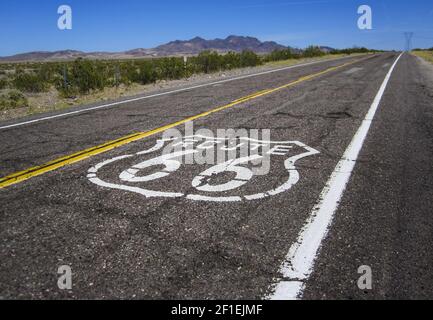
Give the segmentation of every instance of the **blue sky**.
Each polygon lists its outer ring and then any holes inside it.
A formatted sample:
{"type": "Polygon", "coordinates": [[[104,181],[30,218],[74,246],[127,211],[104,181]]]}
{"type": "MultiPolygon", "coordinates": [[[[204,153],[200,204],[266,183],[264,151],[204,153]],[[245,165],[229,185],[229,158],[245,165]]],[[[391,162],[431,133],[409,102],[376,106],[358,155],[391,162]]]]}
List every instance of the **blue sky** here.
{"type": "Polygon", "coordinates": [[[140,47],[149,48],[176,39],[184,40],[199,36],[209,39],[218,37],[224,38],[231,34],[255,36],[262,40],[274,40],[282,44],[298,47],[304,47],[311,44],[326,45],[339,48],[357,45],[385,49],[395,49],[400,50],[404,48],[403,31],[414,31],[415,35],[413,42],[415,47],[433,47],[433,1],[429,0],[235,0],[185,0],[181,1],[167,0],[36,0],[0,0],[0,56],[29,51],[71,49],[87,51],[121,51],[140,47]],[[373,30],[362,31],[357,28],[357,8],[364,3],[370,5],[373,10],[373,30]],[[73,12],[73,30],[61,31],[57,28],[57,8],[63,4],[71,5],[73,12]]]}

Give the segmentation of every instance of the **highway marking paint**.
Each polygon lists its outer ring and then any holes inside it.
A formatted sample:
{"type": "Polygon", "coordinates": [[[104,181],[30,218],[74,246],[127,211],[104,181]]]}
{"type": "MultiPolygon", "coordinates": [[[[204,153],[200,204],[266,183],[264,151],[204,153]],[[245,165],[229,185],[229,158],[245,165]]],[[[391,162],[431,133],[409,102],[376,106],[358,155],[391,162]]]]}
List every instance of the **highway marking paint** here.
{"type": "MultiPolygon", "coordinates": [[[[84,160],[136,141],[155,135],[195,120],[203,118],[213,114],[256,99],[288,88],[323,75],[340,69],[364,60],[369,58],[359,59],[326,69],[320,72],[302,77],[289,83],[276,88],[260,91],[242,98],[236,100],[228,104],[182,120],[154,129],[149,131],[136,133],[126,136],[116,140],[110,141],[104,144],[87,149],[74,154],[51,161],[45,164],[9,175],[0,179],[0,189],[25,181],[29,179],[84,160]]],[[[136,101],[144,98],[139,98],[128,101],[136,101]]],[[[202,87],[207,85],[197,86],[202,87]]]]}
{"type": "Polygon", "coordinates": [[[273,293],[265,298],[273,300],[293,300],[302,298],[306,283],[313,271],[314,265],[321,248],[323,241],[327,236],[335,214],[351,176],[364,143],[389,81],[396,66],[403,53],[398,56],[386,76],[366,116],[361,125],[332,174],[321,194],[318,204],[314,207],[306,224],[299,234],[296,242],[292,245],[280,270],[283,279],[272,288],[273,293]]]}
{"type": "Polygon", "coordinates": [[[124,104],[162,96],[169,95],[174,93],[185,92],[187,91],[205,87],[219,85],[230,82],[259,76],[278,72],[301,67],[306,66],[327,62],[338,61],[342,59],[346,59],[347,57],[318,61],[315,61],[272,70],[232,78],[204,84],[174,90],[142,97],[134,98],[121,101],[83,109],[67,112],[55,115],[22,122],[17,123],[3,126],[0,127],[0,130],[13,128],[17,127],[50,120],[79,114],[91,111],[94,111],[104,109],[115,106],[124,104]]]}
{"type": "Polygon", "coordinates": [[[184,198],[194,201],[229,202],[252,201],[269,197],[289,191],[300,179],[300,175],[296,167],[297,162],[307,157],[318,155],[318,151],[298,141],[265,141],[248,138],[242,138],[242,144],[246,144],[255,149],[257,145],[265,147],[266,153],[276,161],[281,161],[288,175],[281,175],[281,186],[270,190],[263,190],[255,194],[245,194],[240,191],[246,185],[254,180],[254,185],[261,186],[260,181],[268,180],[267,177],[255,175],[253,170],[248,167],[252,162],[264,158],[263,154],[254,154],[251,148],[249,156],[229,160],[223,163],[213,165],[195,176],[189,185],[183,186],[185,190],[191,190],[191,185],[195,192],[182,192],[176,189],[181,188],[183,179],[178,179],[179,183],[175,186],[168,183],[163,183],[158,187],[166,190],[155,190],[155,186],[149,183],[164,179],[182,170],[182,157],[200,152],[199,148],[205,144],[214,148],[224,148],[229,139],[211,138],[199,135],[194,135],[178,140],[161,140],[150,150],[106,160],[89,169],[87,178],[93,183],[101,187],[137,193],[147,198],[163,197],[168,198],[184,198]],[[189,149],[155,156],[150,158],[142,156],[158,152],[164,148],[164,144],[171,142],[178,144],[183,143],[189,149]],[[220,184],[210,183],[215,176],[230,173],[236,175],[230,180],[220,184]],[[120,170],[114,166],[122,166],[122,161],[132,158],[135,163],[131,166],[121,169],[119,175],[113,173],[120,170]],[[195,141],[195,145],[191,145],[191,141],[195,141]],[[152,171],[148,168],[157,168],[152,171]],[[159,167],[161,171],[155,172],[159,167]],[[142,174],[143,170],[147,175],[142,174]]]}

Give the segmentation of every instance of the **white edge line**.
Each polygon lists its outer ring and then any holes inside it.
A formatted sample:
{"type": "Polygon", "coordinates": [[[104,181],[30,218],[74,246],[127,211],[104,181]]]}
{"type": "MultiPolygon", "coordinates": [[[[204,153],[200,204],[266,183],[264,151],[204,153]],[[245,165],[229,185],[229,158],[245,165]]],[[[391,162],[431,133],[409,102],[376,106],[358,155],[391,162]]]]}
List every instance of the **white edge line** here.
{"type": "Polygon", "coordinates": [[[308,220],[298,236],[297,242],[293,244],[280,269],[283,279],[272,288],[273,293],[264,298],[271,300],[294,300],[301,299],[305,288],[306,282],[312,274],[315,262],[321,248],[322,242],[327,236],[335,214],[346,188],[356,164],[357,159],[362,148],[391,76],[398,62],[404,53],[401,53],[390,69],[375,98],[366,116],[343,156],[337,165],[321,194],[318,204],[314,207],[308,220]]]}
{"type": "Polygon", "coordinates": [[[344,57],[333,59],[317,61],[281,68],[248,75],[236,77],[205,84],[184,88],[166,92],[121,101],[88,108],[64,113],[60,114],[36,119],[32,120],[4,126],[0,127],[0,130],[12,128],[30,124],[49,120],[82,113],[106,108],[114,106],[128,103],[147,99],[191,90],[224,83],[235,81],[267,74],[274,73],[290,69],[321,63],[336,61],[348,58],[350,57],[344,57]]]}

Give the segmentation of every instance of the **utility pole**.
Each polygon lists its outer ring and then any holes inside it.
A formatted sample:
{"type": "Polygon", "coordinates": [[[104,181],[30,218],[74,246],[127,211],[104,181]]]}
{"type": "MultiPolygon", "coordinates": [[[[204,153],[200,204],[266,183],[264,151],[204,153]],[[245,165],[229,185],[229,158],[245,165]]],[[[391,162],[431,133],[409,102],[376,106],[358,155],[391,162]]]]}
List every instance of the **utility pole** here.
{"type": "Polygon", "coordinates": [[[404,34],[406,43],[405,46],[405,50],[406,52],[410,52],[412,49],[412,40],[414,33],[415,32],[405,32],[404,34]]]}

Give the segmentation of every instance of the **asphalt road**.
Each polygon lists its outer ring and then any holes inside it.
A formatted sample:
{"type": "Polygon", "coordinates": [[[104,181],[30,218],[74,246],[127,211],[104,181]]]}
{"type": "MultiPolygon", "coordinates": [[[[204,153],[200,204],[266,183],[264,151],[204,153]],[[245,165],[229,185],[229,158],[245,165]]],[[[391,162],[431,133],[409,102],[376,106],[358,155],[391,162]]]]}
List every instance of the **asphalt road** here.
{"type": "MultiPolygon", "coordinates": [[[[213,166],[201,164],[183,165],[158,179],[144,182],[141,178],[165,168],[160,165],[130,171],[133,166],[161,155],[161,150],[144,154],[138,154],[155,146],[162,136],[162,130],[113,149],[88,155],[78,161],[0,189],[0,299],[107,299],[111,298],[162,299],[271,299],[278,285],[285,282],[303,284],[298,296],[307,299],[352,299],[433,298],[433,221],[430,208],[433,185],[433,99],[432,71],[414,57],[404,54],[389,73],[400,53],[386,53],[324,62],[157,96],[72,115],[6,128],[11,122],[0,124],[0,177],[6,176],[138,132],[145,132],[186,119],[221,106],[230,106],[194,120],[194,129],[209,129],[215,134],[220,129],[271,130],[271,139],[288,148],[272,156],[269,174],[246,179],[238,187],[216,192],[202,188],[206,182],[210,187],[233,180],[233,171],[206,177],[202,173],[213,166]],[[359,129],[367,123],[369,130],[359,155],[352,161],[355,166],[337,209],[332,215],[330,227],[320,240],[311,268],[300,278],[283,275],[281,266],[311,219],[335,170],[359,129]],[[73,290],[59,290],[57,268],[63,265],[72,267],[73,290]],[[371,290],[358,289],[358,268],[363,265],[371,267],[374,285],[371,290]],[[389,79],[374,118],[367,116],[388,75],[389,79]],[[301,154],[308,150],[318,151],[296,161],[296,169],[284,167],[288,158],[301,154]],[[257,93],[261,94],[230,105],[234,100],[257,93]],[[288,184],[288,180],[293,182],[281,192],[267,192],[288,184]],[[125,171],[139,180],[125,179],[125,171]],[[201,176],[202,182],[194,184],[194,179],[201,176]]],[[[303,243],[309,248],[315,248],[306,237],[303,243]]],[[[22,120],[34,120],[52,114],[22,120]]]]}

